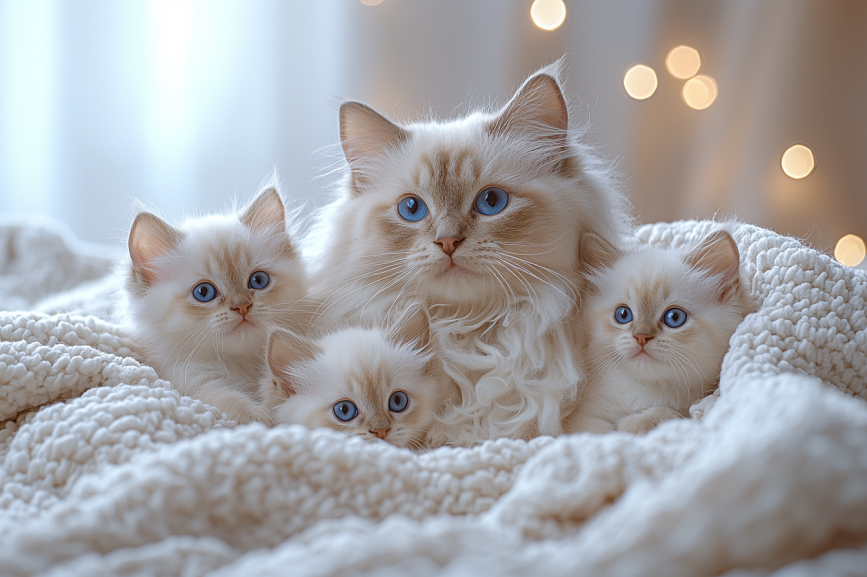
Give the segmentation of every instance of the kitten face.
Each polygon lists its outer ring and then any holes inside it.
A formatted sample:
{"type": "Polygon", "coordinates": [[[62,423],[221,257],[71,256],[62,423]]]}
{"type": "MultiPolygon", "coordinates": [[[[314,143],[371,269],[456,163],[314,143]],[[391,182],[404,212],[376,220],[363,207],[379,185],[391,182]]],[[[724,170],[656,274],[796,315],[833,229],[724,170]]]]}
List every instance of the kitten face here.
{"type": "Polygon", "coordinates": [[[263,192],[242,216],[214,215],[190,220],[177,230],[152,215],[144,213],[138,217],[130,237],[130,247],[133,263],[128,283],[132,313],[142,330],[165,354],[167,364],[182,363],[194,357],[215,358],[254,356],[263,350],[268,335],[273,328],[290,323],[292,316],[292,303],[304,296],[305,282],[304,271],[285,232],[283,204],[274,190],[263,192]]]}
{"type": "Polygon", "coordinates": [[[429,373],[430,355],[420,350],[418,342],[399,343],[383,329],[350,328],[337,331],[313,342],[285,332],[272,336],[268,354],[273,373],[263,384],[265,396],[274,408],[274,423],[302,424],[311,429],[325,427],[373,441],[383,440],[396,446],[417,449],[423,446],[427,432],[434,422],[436,411],[448,392],[447,386],[429,373]]]}
{"type": "Polygon", "coordinates": [[[715,381],[730,338],[743,317],[737,294],[737,250],[726,234],[715,246],[718,251],[732,250],[724,261],[713,263],[708,257],[694,258],[699,253],[644,247],[621,257],[610,267],[597,274],[593,281],[596,286],[595,295],[589,299],[587,311],[591,343],[589,360],[596,372],[622,371],[639,381],[661,383],[673,396],[690,394],[685,388],[680,394],[674,386],[689,387],[715,381]],[[731,243],[728,250],[723,243],[731,243]]]}
{"type": "MultiPolygon", "coordinates": [[[[382,296],[403,291],[422,293],[440,302],[505,305],[519,297],[535,297],[553,284],[558,291],[571,292],[575,281],[578,233],[583,230],[601,230],[607,237],[614,228],[614,202],[592,186],[567,137],[568,113],[557,81],[545,72],[531,77],[508,104],[496,114],[477,112],[459,120],[398,126],[360,103],[345,103],[341,108],[341,141],[351,169],[347,186],[349,194],[331,215],[334,238],[330,257],[339,256],[346,274],[377,284],[382,296]]],[[[337,259],[325,266],[336,268],[337,259]]]]}

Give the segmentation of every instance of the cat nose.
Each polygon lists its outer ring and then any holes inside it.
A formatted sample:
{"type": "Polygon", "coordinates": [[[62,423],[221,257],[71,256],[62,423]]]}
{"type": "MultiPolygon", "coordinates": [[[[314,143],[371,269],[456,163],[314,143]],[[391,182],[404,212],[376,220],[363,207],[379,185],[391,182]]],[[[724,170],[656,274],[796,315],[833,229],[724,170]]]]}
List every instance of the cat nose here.
{"type": "Polygon", "coordinates": [[[252,303],[241,303],[231,308],[241,315],[241,316],[245,316],[249,310],[252,306],[252,303]]]}
{"type": "Polygon", "coordinates": [[[380,428],[378,429],[373,429],[368,432],[375,434],[379,439],[385,439],[386,436],[390,429],[391,428],[380,428]]]}
{"type": "Polygon", "coordinates": [[[458,244],[462,242],[465,239],[455,236],[449,237],[442,237],[435,240],[434,243],[440,246],[444,253],[450,257],[456,251],[458,244]]]}
{"type": "Polygon", "coordinates": [[[650,335],[644,334],[633,334],[634,337],[642,347],[649,341],[654,337],[650,335]]]}

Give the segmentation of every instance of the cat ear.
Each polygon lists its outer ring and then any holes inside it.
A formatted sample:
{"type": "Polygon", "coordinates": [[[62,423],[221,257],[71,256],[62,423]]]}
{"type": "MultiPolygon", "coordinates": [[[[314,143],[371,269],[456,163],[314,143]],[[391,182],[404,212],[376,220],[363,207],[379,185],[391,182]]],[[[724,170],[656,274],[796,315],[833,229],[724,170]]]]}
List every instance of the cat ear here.
{"type": "Polygon", "coordinates": [[[621,252],[610,243],[600,236],[594,233],[586,233],[582,235],[580,242],[580,258],[583,263],[586,271],[612,268],[621,257],[621,252]]]}
{"type": "Polygon", "coordinates": [[[426,348],[430,338],[430,322],[426,313],[421,305],[415,304],[406,309],[401,315],[396,324],[393,334],[397,341],[403,344],[411,344],[416,350],[426,348]]]}
{"type": "Polygon", "coordinates": [[[568,108],[557,80],[546,68],[528,78],[490,126],[489,131],[493,134],[522,133],[536,139],[549,142],[548,146],[560,147],[565,143],[568,126],[568,108]]]}
{"type": "Polygon", "coordinates": [[[244,211],[240,218],[241,222],[252,230],[258,232],[267,228],[279,233],[285,232],[286,228],[285,208],[279,193],[274,187],[269,187],[259,193],[244,211]]]}
{"type": "Polygon", "coordinates": [[[684,257],[684,262],[692,268],[703,273],[721,277],[723,281],[719,296],[720,300],[725,300],[733,288],[737,286],[739,278],[739,252],[735,243],[730,234],[724,231],[716,231],[708,236],[694,249],[684,257]]]}
{"type": "Polygon", "coordinates": [[[339,123],[340,137],[345,156],[355,176],[364,180],[364,166],[390,149],[397,148],[410,137],[409,132],[389,120],[368,106],[358,102],[345,102],[340,106],[339,115],[339,123]]]}
{"type": "Polygon", "coordinates": [[[174,228],[152,213],[142,212],[137,215],[133,223],[129,234],[128,245],[130,255],[134,268],[142,277],[147,285],[155,281],[155,272],[154,261],[166,255],[182,241],[184,236],[182,232],[174,228]]]}
{"type": "Polygon", "coordinates": [[[275,330],[269,337],[267,348],[267,359],[269,368],[280,386],[287,396],[292,396],[298,392],[288,369],[292,365],[305,360],[313,360],[322,350],[313,342],[305,337],[286,330],[275,330]]]}

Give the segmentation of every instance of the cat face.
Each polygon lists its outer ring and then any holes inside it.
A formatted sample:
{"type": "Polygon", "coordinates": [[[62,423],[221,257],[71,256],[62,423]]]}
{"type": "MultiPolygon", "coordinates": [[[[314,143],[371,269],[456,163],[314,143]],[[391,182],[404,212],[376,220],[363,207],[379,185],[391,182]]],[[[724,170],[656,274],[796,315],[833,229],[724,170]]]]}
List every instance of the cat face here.
{"type": "Polygon", "coordinates": [[[507,105],[496,114],[475,113],[459,120],[398,126],[361,103],[349,102],[340,107],[341,139],[351,171],[347,185],[349,194],[330,216],[336,221],[334,251],[358,278],[375,285],[380,294],[418,291],[442,303],[505,303],[521,297],[534,298],[548,289],[571,292],[575,278],[578,232],[601,229],[610,234],[614,211],[611,201],[589,184],[588,177],[567,135],[568,113],[557,79],[545,71],[530,78],[507,105]]]}
{"type": "Polygon", "coordinates": [[[132,262],[128,283],[132,312],[139,325],[163,348],[170,350],[175,362],[182,363],[192,355],[219,358],[250,355],[262,350],[271,330],[292,320],[293,303],[304,296],[305,274],[286,233],[284,207],[276,190],[270,189],[260,194],[240,216],[214,215],[190,220],[177,229],[149,213],[142,213],[136,218],[130,234],[129,245],[132,262]]]}
{"type": "Polygon", "coordinates": [[[271,374],[263,385],[267,388],[264,395],[274,407],[274,423],[302,424],[311,429],[325,427],[373,441],[383,440],[396,446],[414,449],[422,448],[428,430],[435,420],[435,413],[447,392],[444,383],[429,374],[430,356],[421,350],[427,340],[426,316],[424,331],[405,327],[396,335],[380,328],[350,328],[339,330],[314,341],[283,331],[274,334],[271,338],[268,357],[271,374]]]}
{"type": "Polygon", "coordinates": [[[591,278],[596,292],[588,301],[587,315],[591,342],[589,361],[596,372],[621,370],[642,381],[654,381],[673,386],[708,383],[716,379],[731,336],[743,317],[738,296],[738,251],[731,237],[725,231],[712,234],[691,252],[645,247],[621,256],[611,247],[601,248],[603,243],[588,238],[588,244],[596,244],[596,250],[607,251],[607,260],[588,255],[587,259],[598,272],[591,278]]]}

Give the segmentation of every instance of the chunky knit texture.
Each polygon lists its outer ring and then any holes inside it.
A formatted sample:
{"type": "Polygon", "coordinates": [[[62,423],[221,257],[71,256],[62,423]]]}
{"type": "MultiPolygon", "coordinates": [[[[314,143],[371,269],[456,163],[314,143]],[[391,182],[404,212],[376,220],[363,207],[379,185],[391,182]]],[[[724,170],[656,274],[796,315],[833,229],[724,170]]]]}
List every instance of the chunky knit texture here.
{"type": "MultiPolygon", "coordinates": [[[[867,564],[867,274],[844,266],[796,241],[750,225],[732,227],[758,313],[750,314],[733,336],[718,392],[693,407],[693,419],[667,422],[646,436],[585,434],[523,441],[493,441],[472,449],[440,449],[420,456],[386,444],[371,444],[326,430],[310,431],[297,427],[238,426],[199,401],[181,396],[151,368],[136,361],[136,344],[107,320],[80,314],[104,311],[110,279],[94,281],[93,267],[108,267],[88,256],[73,267],[77,247],[58,241],[57,250],[71,254],[58,269],[51,258],[26,262],[27,251],[5,251],[10,262],[0,262],[0,309],[25,307],[49,312],[0,312],[0,575],[458,575],[481,574],[532,575],[803,575],[858,574],[867,564]],[[20,275],[54,278],[55,294],[27,295],[20,275]]],[[[718,225],[708,221],[642,226],[638,239],[662,247],[694,242],[718,225]]],[[[18,238],[56,235],[45,225],[16,225],[18,238]]]]}

